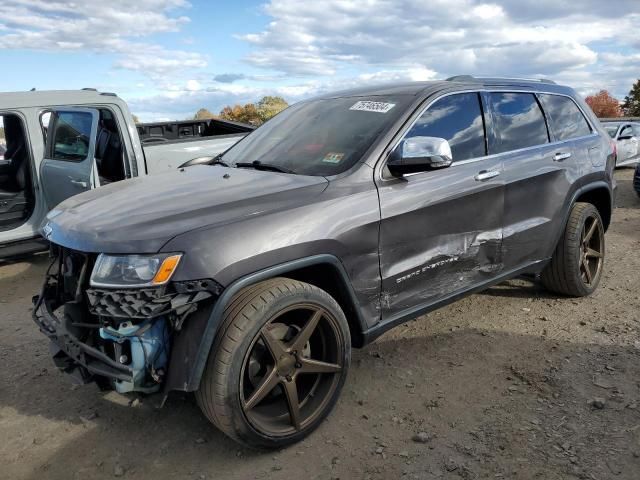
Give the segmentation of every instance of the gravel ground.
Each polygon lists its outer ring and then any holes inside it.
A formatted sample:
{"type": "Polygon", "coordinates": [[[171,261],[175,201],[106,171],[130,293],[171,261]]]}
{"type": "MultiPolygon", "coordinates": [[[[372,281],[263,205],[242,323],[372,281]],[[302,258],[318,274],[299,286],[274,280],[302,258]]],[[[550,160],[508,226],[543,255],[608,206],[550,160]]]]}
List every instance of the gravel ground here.
{"type": "Polygon", "coordinates": [[[512,280],[399,327],[354,355],[353,367],[335,412],[309,439],[282,451],[262,453],[240,448],[204,421],[191,396],[174,395],[163,410],[156,410],[150,401],[130,406],[126,399],[113,393],[103,394],[94,386],[75,387],[49,363],[47,343],[29,319],[30,298],[38,290],[47,260],[43,257],[0,265],[0,443],[0,478],[15,479],[135,478],[140,479],[176,478],[195,479],[232,478],[378,479],[483,478],[526,479],[640,479],[640,254],[640,202],[631,189],[632,169],[617,171],[620,188],[618,203],[607,238],[607,257],[604,277],[598,292],[586,299],[557,298],[527,280],[512,280]]]}

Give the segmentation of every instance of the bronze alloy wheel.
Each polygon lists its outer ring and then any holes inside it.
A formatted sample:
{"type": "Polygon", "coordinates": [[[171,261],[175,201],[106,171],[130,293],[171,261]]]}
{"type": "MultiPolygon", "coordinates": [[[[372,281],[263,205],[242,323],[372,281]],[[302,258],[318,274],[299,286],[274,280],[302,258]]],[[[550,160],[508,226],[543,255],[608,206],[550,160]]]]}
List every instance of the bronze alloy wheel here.
{"type": "Polygon", "coordinates": [[[594,292],[598,285],[604,268],[605,252],[605,229],[600,212],[595,205],[585,202],[576,202],[571,209],[564,231],[561,235],[552,257],[541,273],[541,280],[547,289],[560,294],[578,297],[587,296],[594,292]]]}
{"type": "Polygon", "coordinates": [[[285,436],[301,431],[314,422],[322,415],[340,383],[340,374],[343,368],[342,362],[344,349],[343,340],[337,320],[325,309],[315,304],[297,304],[284,309],[272,316],[259,331],[247,352],[241,370],[240,399],[244,415],[253,428],[262,434],[272,437],[285,436]]]}
{"type": "Polygon", "coordinates": [[[604,248],[604,230],[600,218],[594,215],[590,215],[585,219],[580,239],[581,243],[580,256],[580,271],[582,280],[586,285],[591,286],[599,277],[603,266],[604,248]]]}

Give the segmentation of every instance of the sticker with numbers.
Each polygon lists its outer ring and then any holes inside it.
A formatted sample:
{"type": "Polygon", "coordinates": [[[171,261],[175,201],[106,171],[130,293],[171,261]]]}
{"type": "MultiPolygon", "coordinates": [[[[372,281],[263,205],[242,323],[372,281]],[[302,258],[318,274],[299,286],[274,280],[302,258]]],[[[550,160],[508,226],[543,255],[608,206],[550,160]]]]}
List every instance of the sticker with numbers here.
{"type": "Polygon", "coordinates": [[[363,111],[381,113],[386,113],[392,109],[396,104],[382,102],[366,101],[357,101],[349,110],[363,111]]]}

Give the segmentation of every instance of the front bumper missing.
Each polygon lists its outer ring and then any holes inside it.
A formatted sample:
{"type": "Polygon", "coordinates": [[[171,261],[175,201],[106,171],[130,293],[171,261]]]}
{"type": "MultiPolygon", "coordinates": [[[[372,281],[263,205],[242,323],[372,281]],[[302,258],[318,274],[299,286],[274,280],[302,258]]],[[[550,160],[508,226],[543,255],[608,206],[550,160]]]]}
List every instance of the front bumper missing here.
{"type": "Polygon", "coordinates": [[[32,318],[39,328],[50,340],[50,351],[55,365],[80,383],[96,382],[100,388],[107,390],[131,388],[148,393],[164,384],[165,391],[186,389],[194,354],[212,306],[222,287],[211,279],[175,282],[157,289],[91,289],[86,279],[91,269],[91,258],[86,254],[59,249],[48,271],[40,295],[35,297],[32,318]],[[155,339],[153,329],[144,325],[158,322],[166,323],[170,336],[161,336],[167,342],[161,347],[152,347],[155,339]],[[156,364],[162,355],[168,357],[169,365],[156,364]],[[120,325],[129,333],[121,333],[122,341],[118,340],[120,325]],[[134,360],[142,353],[142,362],[134,360]],[[118,362],[123,357],[127,363],[118,362]],[[138,325],[138,330],[130,330],[138,325]]]}
{"type": "Polygon", "coordinates": [[[51,342],[50,350],[55,365],[64,372],[70,374],[81,383],[87,383],[93,379],[91,375],[98,375],[109,379],[129,382],[133,381],[133,371],[128,367],[115,361],[99,350],[83,342],[66,328],[63,321],[54,314],[49,303],[38,298],[35,303],[32,318],[44,334],[48,336],[51,342]]]}

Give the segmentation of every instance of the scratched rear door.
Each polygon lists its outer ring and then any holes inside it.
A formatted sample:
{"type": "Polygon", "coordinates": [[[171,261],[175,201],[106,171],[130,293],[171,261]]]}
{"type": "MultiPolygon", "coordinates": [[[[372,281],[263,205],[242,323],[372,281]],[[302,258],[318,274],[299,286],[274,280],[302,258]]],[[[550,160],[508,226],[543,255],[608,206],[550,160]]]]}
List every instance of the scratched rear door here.
{"type": "Polygon", "coordinates": [[[491,280],[502,272],[502,236],[504,201],[504,187],[501,179],[502,159],[486,156],[487,147],[482,109],[478,93],[458,93],[440,98],[427,109],[410,128],[404,139],[416,136],[433,136],[447,139],[451,144],[454,163],[449,167],[394,179],[384,175],[377,180],[381,207],[380,258],[382,282],[382,322],[411,313],[454,294],[491,280]]]}

